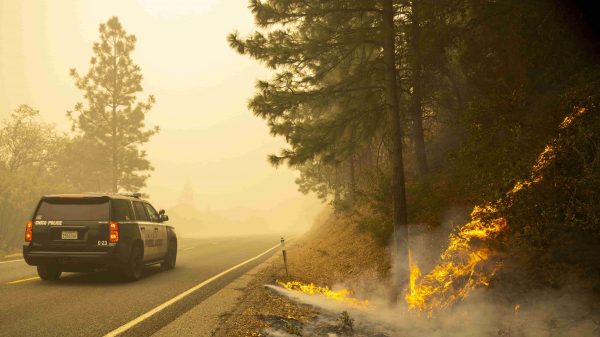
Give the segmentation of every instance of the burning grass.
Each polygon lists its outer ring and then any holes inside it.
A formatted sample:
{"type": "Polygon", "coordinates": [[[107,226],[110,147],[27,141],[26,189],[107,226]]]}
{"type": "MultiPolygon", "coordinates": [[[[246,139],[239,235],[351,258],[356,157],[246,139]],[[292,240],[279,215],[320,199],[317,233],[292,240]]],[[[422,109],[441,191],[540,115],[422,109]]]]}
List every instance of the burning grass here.
{"type": "MultiPolygon", "coordinates": [[[[475,206],[471,213],[471,220],[449,236],[447,249],[441,254],[438,264],[428,273],[424,275],[418,265],[411,258],[410,277],[410,284],[404,295],[408,308],[415,312],[430,315],[437,311],[447,308],[464,299],[478,287],[487,287],[497,272],[503,265],[501,255],[488,243],[492,242],[508,228],[507,219],[500,214],[499,207],[510,207],[515,194],[522,190],[530,188],[543,180],[543,172],[556,157],[556,142],[554,141],[544,148],[543,152],[539,155],[527,177],[517,182],[504,198],[493,203],[475,206]]],[[[279,285],[289,291],[311,296],[318,296],[357,309],[375,308],[369,301],[354,298],[351,290],[343,289],[335,291],[327,287],[318,286],[312,283],[303,283],[299,281],[282,282],[278,281],[279,285]]],[[[581,115],[587,111],[581,108],[568,115],[560,125],[560,129],[567,128],[581,115]]]]}
{"type": "Polygon", "coordinates": [[[441,262],[429,273],[421,278],[421,270],[415,263],[411,261],[410,286],[405,298],[409,308],[430,313],[435,309],[442,309],[465,297],[474,289],[479,286],[487,286],[497,270],[501,267],[501,263],[493,260],[497,254],[485,246],[481,242],[496,235],[505,229],[507,225],[504,218],[497,218],[490,221],[484,221],[479,217],[495,210],[489,206],[484,208],[476,207],[472,214],[472,221],[460,228],[458,232],[450,235],[448,248],[440,257],[441,262]]]}
{"type": "MultiPolygon", "coordinates": [[[[503,205],[509,208],[515,194],[542,181],[543,177],[542,173],[556,157],[556,141],[551,142],[538,157],[527,178],[517,182],[503,200],[499,200],[494,204],[475,206],[471,214],[471,221],[458,229],[455,233],[450,235],[447,249],[440,257],[440,262],[426,276],[421,276],[421,272],[417,264],[411,261],[410,278],[410,286],[405,297],[408,307],[419,312],[425,312],[431,315],[433,311],[445,308],[466,297],[476,288],[480,286],[488,286],[491,279],[503,264],[497,252],[489,247],[486,242],[495,238],[508,228],[507,220],[499,214],[496,205],[503,205]]],[[[577,108],[572,114],[566,117],[560,125],[559,129],[566,129],[580,116],[586,112],[586,108],[577,108]]]]}
{"type": "Polygon", "coordinates": [[[318,295],[329,300],[342,303],[351,307],[358,308],[368,308],[372,307],[368,300],[362,300],[352,297],[353,294],[351,290],[347,289],[341,289],[336,291],[332,290],[328,287],[321,287],[317,286],[312,283],[304,283],[297,281],[284,282],[278,281],[276,282],[285,289],[309,295],[318,295]]]}
{"type": "MultiPolygon", "coordinates": [[[[273,283],[274,279],[281,279],[283,272],[279,259],[261,278],[239,309],[238,318],[224,325],[221,336],[245,336],[254,335],[281,336],[270,332],[290,332],[287,326],[302,327],[302,336],[321,336],[340,331],[333,328],[340,323],[335,317],[346,310],[354,320],[355,335],[374,336],[437,336],[442,335],[465,336],[532,336],[547,335],[556,332],[560,335],[595,336],[600,328],[597,318],[588,314],[598,305],[581,298],[574,301],[572,293],[529,294],[518,298],[518,302],[504,296],[489,300],[490,292],[473,294],[475,289],[488,286],[503,266],[503,258],[492,243],[510,227],[502,211],[520,200],[514,196],[542,182],[544,174],[560,153],[557,141],[552,141],[540,154],[526,177],[514,185],[500,201],[475,207],[471,213],[471,219],[449,236],[447,249],[440,254],[437,265],[424,274],[415,262],[411,262],[410,285],[405,294],[406,305],[391,305],[384,290],[389,290],[388,284],[380,281],[390,276],[382,271],[387,269],[389,255],[368,236],[360,232],[352,220],[329,215],[325,226],[316,227],[312,234],[289,248],[290,272],[293,278],[273,283]],[[346,284],[360,290],[358,294],[370,294],[367,302],[348,288],[330,288],[322,285],[346,284]],[[374,333],[361,333],[368,330],[374,333]]],[[[560,125],[561,129],[569,127],[586,109],[578,109],[560,125]]]]}

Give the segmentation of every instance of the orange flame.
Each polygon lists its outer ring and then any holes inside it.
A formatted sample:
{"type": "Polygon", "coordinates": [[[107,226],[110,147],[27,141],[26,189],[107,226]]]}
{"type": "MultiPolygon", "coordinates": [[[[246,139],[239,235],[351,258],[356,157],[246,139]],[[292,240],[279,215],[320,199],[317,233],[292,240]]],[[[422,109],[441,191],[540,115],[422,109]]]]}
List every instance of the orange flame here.
{"type": "Polygon", "coordinates": [[[496,210],[489,205],[484,208],[480,207],[475,207],[471,215],[473,220],[459,229],[457,233],[450,235],[448,248],[441,256],[441,262],[429,273],[421,278],[414,270],[419,268],[414,263],[411,269],[411,277],[410,288],[405,298],[410,308],[431,313],[432,310],[446,307],[468,295],[475,287],[489,284],[491,278],[500,267],[500,263],[494,262],[489,265],[483,263],[492,259],[496,256],[489,248],[475,244],[499,233],[506,228],[506,222],[504,218],[499,218],[489,221],[481,220],[482,215],[496,210]]]}
{"type": "Polygon", "coordinates": [[[297,281],[293,281],[287,282],[277,281],[278,284],[284,288],[291,291],[300,292],[309,295],[323,296],[328,299],[335,301],[357,308],[368,308],[372,307],[368,300],[362,300],[351,297],[352,293],[350,290],[346,289],[335,291],[327,287],[320,287],[312,283],[304,283],[297,281]]]}
{"type": "MultiPolygon", "coordinates": [[[[471,221],[463,226],[455,233],[450,235],[448,247],[440,258],[440,263],[429,273],[421,278],[421,270],[415,263],[411,261],[410,276],[410,286],[405,296],[406,301],[410,309],[426,312],[431,315],[433,310],[447,307],[469,295],[472,290],[479,286],[488,286],[491,279],[502,265],[498,258],[497,253],[484,245],[485,241],[493,238],[502,232],[507,228],[507,222],[505,218],[497,215],[498,211],[491,203],[481,206],[475,206],[471,214],[471,221]]],[[[538,183],[543,180],[542,172],[556,157],[554,142],[546,146],[535,162],[527,178],[517,182],[507,194],[504,203],[510,205],[514,194],[538,183]]],[[[581,115],[587,111],[582,107],[564,119],[558,128],[563,129],[568,127],[581,115]]]]}

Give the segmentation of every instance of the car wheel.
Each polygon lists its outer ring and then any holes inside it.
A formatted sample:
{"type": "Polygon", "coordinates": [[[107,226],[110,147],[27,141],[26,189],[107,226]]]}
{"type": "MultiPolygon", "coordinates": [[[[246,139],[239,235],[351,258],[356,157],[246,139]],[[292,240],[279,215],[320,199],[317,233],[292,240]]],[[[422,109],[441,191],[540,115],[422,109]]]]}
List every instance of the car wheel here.
{"type": "Polygon", "coordinates": [[[162,269],[165,270],[169,270],[174,268],[176,263],[177,253],[177,241],[175,240],[171,240],[169,244],[167,249],[167,253],[162,263],[161,264],[162,269]]]}
{"type": "Polygon", "coordinates": [[[39,277],[43,280],[51,281],[58,280],[60,277],[62,272],[61,270],[54,266],[40,265],[42,266],[37,266],[37,270],[39,277]]]}
{"type": "Polygon", "coordinates": [[[130,281],[134,281],[138,280],[142,277],[144,264],[143,263],[143,252],[141,246],[137,243],[132,249],[131,254],[127,263],[124,269],[124,275],[126,279],[130,281]]]}

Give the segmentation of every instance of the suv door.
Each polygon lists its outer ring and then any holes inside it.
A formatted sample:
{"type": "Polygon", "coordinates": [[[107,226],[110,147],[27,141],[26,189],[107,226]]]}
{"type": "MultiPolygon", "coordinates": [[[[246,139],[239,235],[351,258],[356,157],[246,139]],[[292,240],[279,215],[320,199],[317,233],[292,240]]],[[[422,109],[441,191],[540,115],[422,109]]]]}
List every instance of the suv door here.
{"type": "Polygon", "coordinates": [[[147,213],[149,217],[150,222],[152,222],[153,230],[157,235],[154,240],[155,258],[162,258],[166,255],[167,251],[167,235],[166,226],[160,222],[158,212],[148,203],[144,203],[145,208],[147,213]]]}
{"type": "Polygon", "coordinates": [[[154,229],[153,225],[149,220],[149,218],[143,203],[139,201],[132,201],[136,219],[139,227],[142,239],[144,242],[144,261],[146,261],[154,259],[156,255],[154,245],[154,229]]]}

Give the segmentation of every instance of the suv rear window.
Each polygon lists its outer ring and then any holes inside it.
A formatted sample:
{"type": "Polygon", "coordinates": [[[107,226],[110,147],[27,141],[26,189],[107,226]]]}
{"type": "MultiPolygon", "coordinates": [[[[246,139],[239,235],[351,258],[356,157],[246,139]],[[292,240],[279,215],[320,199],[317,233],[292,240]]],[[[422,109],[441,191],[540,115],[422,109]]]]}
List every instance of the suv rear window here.
{"type": "Polygon", "coordinates": [[[51,220],[74,221],[100,221],[109,219],[109,206],[108,199],[104,198],[54,198],[50,199],[43,199],[35,215],[35,220],[51,220]]]}
{"type": "Polygon", "coordinates": [[[130,201],[121,199],[112,199],[111,202],[111,220],[118,221],[130,221],[134,219],[130,201]]]}

